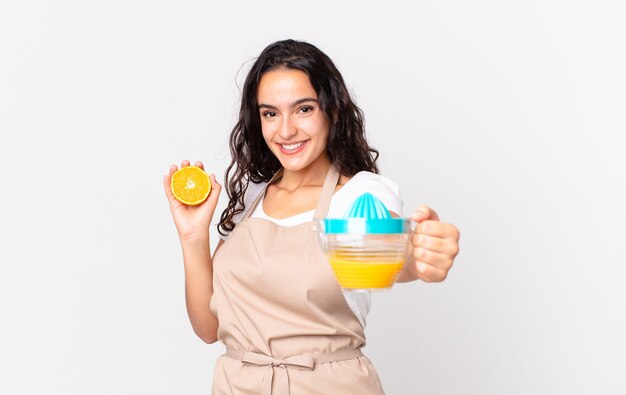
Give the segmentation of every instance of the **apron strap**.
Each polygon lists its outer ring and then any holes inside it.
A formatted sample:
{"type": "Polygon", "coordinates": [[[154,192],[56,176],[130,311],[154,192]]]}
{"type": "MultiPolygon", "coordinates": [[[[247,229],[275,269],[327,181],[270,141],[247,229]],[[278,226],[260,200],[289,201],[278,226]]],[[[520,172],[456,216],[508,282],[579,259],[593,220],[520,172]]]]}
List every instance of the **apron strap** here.
{"type": "Polygon", "coordinates": [[[334,194],[340,175],[336,168],[331,164],[326,177],[318,202],[314,216],[314,219],[325,218],[328,212],[333,194],[334,194]]]}
{"type": "Polygon", "coordinates": [[[243,216],[241,221],[242,221],[250,217],[255,208],[264,196],[267,188],[270,184],[282,176],[283,170],[282,166],[274,175],[251,204],[246,210],[243,216]]]}
{"type": "Polygon", "coordinates": [[[232,359],[238,360],[247,365],[266,366],[268,367],[264,376],[262,384],[262,391],[261,395],[272,395],[272,384],[274,380],[274,368],[278,369],[278,373],[276,379],[277,395],[290,395],[289,387],[288,368],[303,370],[314,370],[316,364],[344,361],[359,358],[363,356],[360,348],[354,349],[345,349],[332,352],[316,354],[311,355],[307,354],[293,356],[282,359],[275,358],[262,354],[237,350],[227,347],[225,355],[232,359]]]}

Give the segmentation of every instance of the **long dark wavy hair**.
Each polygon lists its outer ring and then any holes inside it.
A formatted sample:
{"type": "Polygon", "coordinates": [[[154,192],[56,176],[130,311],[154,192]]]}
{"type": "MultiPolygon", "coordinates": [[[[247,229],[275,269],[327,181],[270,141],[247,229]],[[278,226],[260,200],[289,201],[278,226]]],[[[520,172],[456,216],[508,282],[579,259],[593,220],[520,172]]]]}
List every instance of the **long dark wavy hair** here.
{"type": "Polygon", "coordinates": [[[369,146],[365,137],[363,112],[353,101],[340,73],[330,58],[315,46],[305,42],[290,40],[283,40],[271,44],[264,49],[254,63],[246,78],[243,88],[239,118],[231,132],[229,145],[232,159],[227,169],[224,182],[229,199],[226,209],[222,212],[218,228],[220,234],[225,235],[234,229],[233,216],[245,210],[244,197],[250,182],[259,183],[268,181],[282,165],[270,150],[263,138],[257,99],[257,91],[260,80],[264,73],[283,68],[300,70],[307,74],[312,86],[317,93],[320,107],[329,121],[330,128],[326,152],[331,162],[342,175],[351,176],[363,170],[378,173],[377,161],[379,154],[377,150],[369,146]]]}

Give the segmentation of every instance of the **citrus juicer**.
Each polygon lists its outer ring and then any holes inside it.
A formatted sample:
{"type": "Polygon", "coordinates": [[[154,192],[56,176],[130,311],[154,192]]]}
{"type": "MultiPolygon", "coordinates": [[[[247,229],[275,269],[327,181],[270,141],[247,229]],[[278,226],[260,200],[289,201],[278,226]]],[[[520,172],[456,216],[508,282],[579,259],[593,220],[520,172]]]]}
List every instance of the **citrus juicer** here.
{"type": "Polygon", "coordinates": [[[409,218],[393,218],[382,202],[370,193],[364,193],[353,204],[343,218],[332,218],[316,219],[316,225],[319,241],[342,288],[348,290],[388,289],[393,286],[404,264],[411,226],[409,218]]]}

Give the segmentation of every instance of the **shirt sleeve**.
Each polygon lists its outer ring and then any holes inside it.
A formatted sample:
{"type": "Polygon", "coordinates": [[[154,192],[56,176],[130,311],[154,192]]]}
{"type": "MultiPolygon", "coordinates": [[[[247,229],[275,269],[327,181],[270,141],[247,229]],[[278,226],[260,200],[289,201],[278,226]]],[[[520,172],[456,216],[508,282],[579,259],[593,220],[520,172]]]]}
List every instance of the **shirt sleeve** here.
{"type": "Polygon", "coordinates": [[[369,192],[382,202],[388,210],[397,214],[403,217],[403,202],[398,185],[390,179],[384,176],[377,174],[363,171],[358,173],[344,185],[341,190],[337,192],[331,203],[328,215],[329,217],[340,218],[349,210],[356,199],[364,193],[369,192]]]}

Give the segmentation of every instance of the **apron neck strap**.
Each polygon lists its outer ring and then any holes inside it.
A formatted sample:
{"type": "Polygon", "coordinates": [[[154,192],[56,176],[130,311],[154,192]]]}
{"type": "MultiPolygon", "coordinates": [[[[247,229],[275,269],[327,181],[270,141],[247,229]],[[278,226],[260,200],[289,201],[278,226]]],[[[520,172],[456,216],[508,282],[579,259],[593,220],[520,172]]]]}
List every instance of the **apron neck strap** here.
{"type": "Polygon", "coordinates": [[[340,175],[335,166],[331,163],[320,195],[314,216],[315,219],[322,218],[326,217],[330,206],[331,200],[336,188],[340,175]]]}
{"type": "MultiPolygon", "coordinates": [[[[325,179],[322,189],[315,212],[314,218],[323,218],[327,215],[332,197],[339,179],[340,175],[336,168],[331,164],[325,179]]],[[[265,194],[267,187],[282,176],[283,168],[280,168],[275,174],[252,203],[246,210],[242,220],[250,217],[250,216],[265,194]]]]}
{"type": "Polygon", "coordinates": [[[282,166],[274,175],[251,204],[246,210],[242,219],[243,220],[249,218],[255,208],[263,198],[268,186],[275,181],[281,177],[282,177],[283,170],[282,166]]]}

